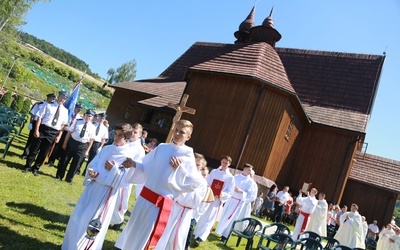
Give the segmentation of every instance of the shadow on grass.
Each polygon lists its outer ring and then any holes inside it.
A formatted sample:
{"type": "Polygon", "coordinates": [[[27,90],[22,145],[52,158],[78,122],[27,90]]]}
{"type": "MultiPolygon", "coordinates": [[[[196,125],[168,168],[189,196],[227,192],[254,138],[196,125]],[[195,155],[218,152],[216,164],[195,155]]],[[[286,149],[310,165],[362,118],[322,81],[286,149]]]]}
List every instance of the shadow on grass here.
{"type": "Polygon", "coordinates": [[[69,216],[64,215],[51,211],[50,211],[43,207],[38,207],[38,206],[27,203],[23,203],[7,202],[6,205],[11,208],[15,208],[17,210],[25,210],[21,213],[28,215],[31,215],[40,218],[47,221],[51,221],[53,223],[59,222],[64,224],[68,222],[69,216]]]}
{"type": "Polygon", "coordinates": [[[3,249],[12,249],[16,250],[19,249],[30,250],[30,249],[34,250],[39,249],[43,250],[60,249],[60,246],[58,246],[52,243],[48,242],[42,242],[32,237],[26,236],[21,235],[14,231],[2,226],[0,226],[0,248],[3,249]]]}

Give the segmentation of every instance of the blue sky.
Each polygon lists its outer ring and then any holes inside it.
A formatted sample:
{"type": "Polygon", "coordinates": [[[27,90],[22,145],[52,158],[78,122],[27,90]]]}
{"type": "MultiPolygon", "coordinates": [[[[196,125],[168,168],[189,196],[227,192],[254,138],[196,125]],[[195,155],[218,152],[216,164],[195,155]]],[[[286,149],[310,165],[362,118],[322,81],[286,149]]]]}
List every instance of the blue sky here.
{"type": "Polygon", "coordinates": [[[260,0],[256,1],[234,0],[213,0],[191,1],[176,0],[168,1],[143,1],[121,0],[112,1],[98,0],[51,0],[50,3],[35,5],[26,17],[27,24],[23,26],[22,30],[69,52],[88,63],[91,70],[104,77],[110,67],[116,68],[133,59],[137,62],[137,80],[158,76],[163,71],[195,42],[210,42],[231,43],[235,41],[233,34],[255,4],[255,24],[260,25],[274,6],[273,16],[275,27],[282,35],[282,39],[277,43],[277,47],[282,47],[380,55],[387,53],[379,88],[370,122],[367,131],[368,153],[400,161],[400,136],[399,132],[400,114],[400,38],[400,1],[394,0],[374,1],[370,0],[332,1],[310,0],[260,0]]]}

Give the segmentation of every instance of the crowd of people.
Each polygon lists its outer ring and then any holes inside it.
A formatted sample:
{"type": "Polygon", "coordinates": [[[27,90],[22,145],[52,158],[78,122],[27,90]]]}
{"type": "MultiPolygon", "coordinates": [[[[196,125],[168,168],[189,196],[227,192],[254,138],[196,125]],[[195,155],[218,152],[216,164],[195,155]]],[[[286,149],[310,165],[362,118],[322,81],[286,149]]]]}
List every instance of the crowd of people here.
{"type": "Polygon", "coordinates": [[[58,159],[55,181],[64,180],[71,184],[75,175],[80,174],[85,158],[88,162],[82,172],[85,187],[69,219],[61,249],[101,249],[109,227],[118,231],[124,223],[124,217],[128,207],[132,186],[136,185],[136,201],[128,221],[115,244],[115,249],[164,249],[179,250],[201,245],[213,230],[218,218],[218,225],[215,229],[222,243],[226,243],[234,221],[254,215],[271,219],[275,222],[281,222],[289,214],[297,214],[292,238],[296,240],[303,231],[312,231],[322,236],[332,236],[343,245],[353,248],[365,248],[365,239],[377,240],[377,249],[399,249],[400,239],[400,230],[393,221],[379,231],[376,219],[368,226],[365,217],[359,215],[357,204],[351,204],[350,211],[344,206],[328,204],[324,194],[313,188],[306,192],[300,189],[298,197],[293,197],[287,185],[279,191],[277,185],[272,185],[266,193],[258,192],[258,187],[254,179],[253,165],[247,163],[242,166],[243,172],[233,175],[229,169],[233,159],[228,155],[222,156],[219,168],[208,171],[206,158],[185,144],[191,137],[193,126],[190,121],[182,120],[176,122],[172,142],[158,144],[157,140],[146,141],[147,133],[140,124],[120,123],[110,130],[104,113],[98,114],[91,110],[85,110],[81,116],[82,105],[76,104],[74,112],[71,117],[63,105],[69,96],[66,92],[59,92],[58,98],[54,93],[48,94],[46,101],[36,103],[31,110],[30,133],[21,158],[26,159],[24,172],[32,172],[35,177],[48,156],[47,165],[54,165],[58,159]]]}
{"type": "Polygon", "coordinates": [[[254,204],[254,215],[261,218],[270,219],[274,222],[280,222],[291,215],[296,215],[295,225],[294,230],[291,236],[293,240],[298,240],[301,233],[307,231],[314,232],[323,237],[333,237],[342,245],[352,248],[356,248],[365,249],[367,241],[376,246],[376,250],[400,249],[400,228],[396,225],[394,216],[389,223],[380,230],[375,219],[368,225],[366,218],[358,213],[358,204],[351,204],[349,212],[345,204],[341,209],[339,205],[328,204],[323,193],[318,193],[317,189],[313,188],[308,192],[304,192],[300,190],[298,195],[294,202],[289,191],[289,186],[284,186],[282,190],[278,192],[276,185],[272,185],[264,198],[259,197],[254,204]],[[288,206],[292,208],[287,210],[288,206]]]}
{"type": "Polygon", "coordinates": [[[228,156],[221,156],[221,166],[209,172],[205,157],[184,144],[191,138],[193,127],[190,121],[181,120],[176,123],[172,143],[159,143],[155,140],[146,141],[147,132],[143,137],[143,127],[137,123],[131,125],[127,123],[118,124],[110,132],[105,114],[96,114],[91,110],[85,110],[82,115],[82,105],[76,104],[74,114],[69,117],[67,109],[63,105],[69,96],[66,92],[60,92],[57,99],[56,94],[49,94],[46,101],[36,103],[31,110],[30,134],[21,158],[26,159],[24,172],[31,172],[37,177],[40,168],[48,157],[46,165],[58,167],[54,179],[58,181],[64,180],[72,185],[75,174],[81,173],[81,167],[87,158],[87,165],[83,171],[85,187],[68,221],[61,249],[101,249],[108,229],[119,229],[124,222],[124,216],[127,210],[132,185],[136,185],[136,201],[128,221],[115,244],[116,249],[188,249],[192,245],[199,245],[206,240],[218,217],[221,216],[216,232],[221,235],[221,241],[225,242],[233,221],[250,216],[252,209],[252,203],[257,197],[257,185],[253,179],[254,175],[253,167],[250,163],[243,166],[243,172],[234,176],[228,169],[233,160],[228,156]]]}

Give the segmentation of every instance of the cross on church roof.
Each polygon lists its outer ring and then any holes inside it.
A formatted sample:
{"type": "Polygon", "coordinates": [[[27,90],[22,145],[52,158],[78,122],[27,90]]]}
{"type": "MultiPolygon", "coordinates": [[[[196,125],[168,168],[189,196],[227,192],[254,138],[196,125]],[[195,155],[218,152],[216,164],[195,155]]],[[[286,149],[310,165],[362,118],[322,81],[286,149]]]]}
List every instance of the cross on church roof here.
{"type": "Polygon", "coordinates": [[[185,106],[187,102],[189,95],[185,94],[184,94],[179,104],[169,103],[168,102],[168,107],[172,108],[176,110],[176,113],[174,117],[173,118],[173,122],[171,128],[167,137],[166,142],[167,143],[171,142],[175,127],[175,124],[179,121],[181,117],[184,112],[187,113],[194,115],[196,111],[195,109],[188,107],[185,106]]]}

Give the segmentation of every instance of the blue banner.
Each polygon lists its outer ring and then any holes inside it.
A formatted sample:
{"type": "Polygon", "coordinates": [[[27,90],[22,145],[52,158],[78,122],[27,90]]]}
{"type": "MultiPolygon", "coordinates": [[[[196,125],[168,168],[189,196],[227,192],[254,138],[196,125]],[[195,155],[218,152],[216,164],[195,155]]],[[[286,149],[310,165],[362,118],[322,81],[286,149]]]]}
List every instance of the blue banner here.
{"type": "Polygon", "coordinates": [[[78,99],[80,87],[81,85],[80,83],[76,85],[67,101],[64,104],[65,108],[69,109],[68,110],[68,121],[70,124],[71,120],[71,119],[74,113],[74,109],[78,99]]]}

